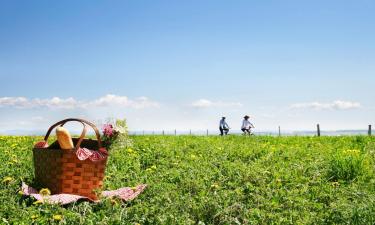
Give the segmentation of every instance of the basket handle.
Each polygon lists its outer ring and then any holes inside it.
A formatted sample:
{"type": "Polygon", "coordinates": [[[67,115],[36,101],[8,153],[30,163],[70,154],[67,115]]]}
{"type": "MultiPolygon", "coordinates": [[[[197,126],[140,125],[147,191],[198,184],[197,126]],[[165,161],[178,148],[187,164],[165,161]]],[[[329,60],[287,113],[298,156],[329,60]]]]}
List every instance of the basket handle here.
{"type": "Polygon", "coordinates": [[[45,136],[44,141],[45,139],[46,143],[51,133],[54,128],[60,125],[62,126],[66,123],[69,122],[74,121],[82,123],[84,127],[80,137],[77,143],[76,148],[77,149],[79,148],[86,134],[87,128],[86,130],[86,125],[89,125],[95,132],[98,143],[99,150],[101,147],[102,149],[102,142],[101,140],[99,131],[96,126],[92,123],[88,121],[82,119],[74,118],[69,118],[64,120],[63,120],[56,123],[51,126],[48,130],[45,136]]]}
{"type": "MultiPolygon", "coordinates": [[[[81,122],[82,126],[83,124],[83,129],[81,134],[75,147],[76,150],[78,150],[83,140],[86,135],[87,131],[87,128],[85,123],[81,122]]],[[[65,122],[61,124],[60,125],[60,126],[64,126],[66,122],[65,122]]]]}

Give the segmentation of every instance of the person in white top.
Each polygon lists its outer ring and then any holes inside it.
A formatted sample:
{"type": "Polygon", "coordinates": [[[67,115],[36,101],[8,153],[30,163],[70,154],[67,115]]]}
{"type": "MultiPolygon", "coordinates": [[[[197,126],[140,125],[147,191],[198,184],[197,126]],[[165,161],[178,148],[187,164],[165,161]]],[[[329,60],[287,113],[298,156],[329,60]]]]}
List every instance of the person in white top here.
{"type": "Polygon", "coordinates": [[[219,125],[220,135],[223,136],[224,134],[227,135],[229,131],[230,128],[226,121],[225,122],[226,117],[222,117],[222,119],[220,121],[219,125]]]}
{"type": "Polygon", "coordinates": [[[255,128],[254,126],[249,120],[250,117],[247,114],[244,118],[243,122],[242,123],[241,129],[244,133],[246,135],[248,134],[249,135],[253,134],[251,132],[251,128],[255,128]]]}

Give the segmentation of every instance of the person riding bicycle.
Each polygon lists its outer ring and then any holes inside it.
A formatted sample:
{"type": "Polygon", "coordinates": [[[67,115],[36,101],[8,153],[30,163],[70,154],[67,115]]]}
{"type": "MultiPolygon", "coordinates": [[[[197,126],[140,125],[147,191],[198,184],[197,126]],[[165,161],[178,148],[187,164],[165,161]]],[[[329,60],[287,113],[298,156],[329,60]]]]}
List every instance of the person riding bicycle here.
{"type": "Polygon", "coordinates": [[[226,121],[225,122],[226,117],[222,117],[222,120],[221,118],[219,126],[220,134],[222,137],[224,134],[227,135],[229,131],[230,128],[226,121]]]}
{"type": "Polygon", "coordinates": [[[244,118],[244,119],[242,123],[241,129],[244,133],[245,135],[249,134],[247,135],[252,135],[251,128],[255,128],[254,126],[249,120],[250,117],[247,114],[244,118]]]}

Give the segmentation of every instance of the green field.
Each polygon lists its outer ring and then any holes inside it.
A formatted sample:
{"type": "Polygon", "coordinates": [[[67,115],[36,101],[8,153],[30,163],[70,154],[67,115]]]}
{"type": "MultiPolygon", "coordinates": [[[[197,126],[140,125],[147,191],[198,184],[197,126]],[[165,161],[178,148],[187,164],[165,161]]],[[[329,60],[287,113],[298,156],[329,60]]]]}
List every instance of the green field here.
{"type": "Polygon", "coordinates": [[[31,183],[33,178],[32,147],[38,137],[0,137],[0,176],[2,180],[0,186],[0,223],[8,224],[39,224],[50,223],[73,224],[263,224],[375,224],[375,139],[371,137],[254,137],[232,136],[224,137],[166,136],[133,136],[134,147],[112,151],[106,173],[105,189],[112,189],[144,183],[148,184],[147,190],[132,202],[124,203],[115,199],[109,199],[97,204],[82,202],[66,206],[35,204],[33,198],[24,198],[19,192],[21,181],[31,183]]]}

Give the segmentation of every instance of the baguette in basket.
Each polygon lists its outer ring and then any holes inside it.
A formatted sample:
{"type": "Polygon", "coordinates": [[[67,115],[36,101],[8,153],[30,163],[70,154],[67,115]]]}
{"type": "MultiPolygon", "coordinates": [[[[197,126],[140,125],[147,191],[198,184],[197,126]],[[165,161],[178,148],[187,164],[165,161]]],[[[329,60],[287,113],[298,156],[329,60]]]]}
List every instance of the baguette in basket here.
{"type": "Polygon", "coordinates": [[[61,126],[58,126],[56,129],[56,133],[57,139],[61,149],[65,150],[69,150],[74,149],[74,146],[72,138],[68,130],[65,128],[61,126]]]}

